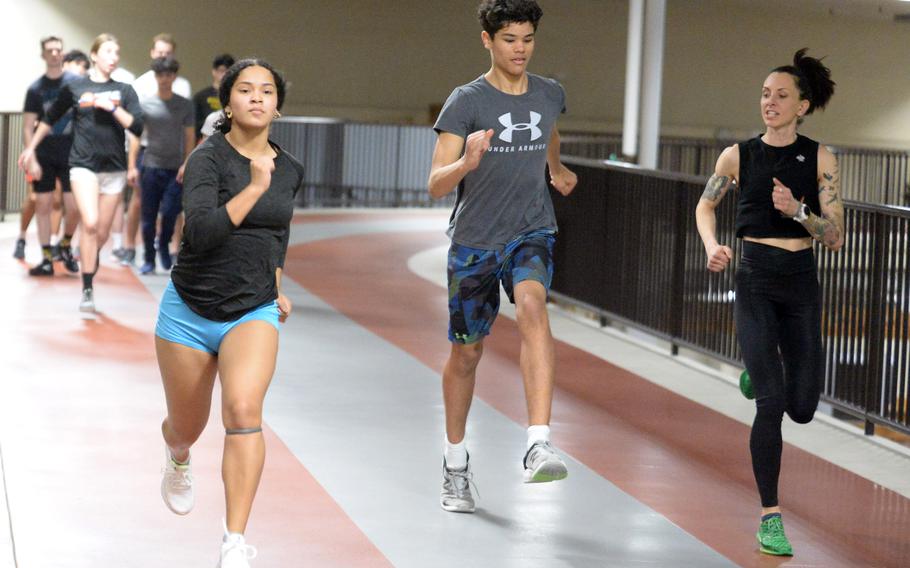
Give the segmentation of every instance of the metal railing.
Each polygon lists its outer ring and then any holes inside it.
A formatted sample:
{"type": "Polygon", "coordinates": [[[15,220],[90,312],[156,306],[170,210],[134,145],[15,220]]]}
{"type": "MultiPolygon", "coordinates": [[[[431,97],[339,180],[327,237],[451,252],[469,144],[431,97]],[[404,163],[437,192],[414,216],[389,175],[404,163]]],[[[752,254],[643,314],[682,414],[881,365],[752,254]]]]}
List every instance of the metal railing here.
{"type": "MultiPolygon", "coordinates": [[[[589,308],[604,318],[623,322],[725,361],[739,365],[739,352],[733,328],[734,269],[718,275],[705,271],[704,252],[695,227],[694,210],[706,180],[701,176],[645,170],[621,164],[564,156],[578,171],[581,186],[568,198],[553,198],[560,227],[553,291],[555,297],[589,308]]],[[[910,337],[910,209],[848,202],[846,216],[848,231],[845,249],[835,254],[821,248],[817,252],[824,299],[823,325],[826,357],[825,399],[839,409],[866,421],[868,430],[881,423],[910,433],[908,413],[910,337]]],[[[305,165],[305,181],[299,204],[310,207],[431,206],[450,207],[455,196],[433,202],[425,189],[436,135],[429,127],[355,124],[323,119],[285,118],[274,124],[272,137],[305,165]]],[[[21,114],[0,114],[0,203],[5,211],[17,209],[25,194],[24,178],[14,165],[21,148],[21,114]]],[[[723,144],[714,142],[697,145],[670,140],[662,149],[661,167],[708,172],[723,144]]],[[[860,161],[868,171],[852,174],[850,160],[841,152],[843,178],[855,176],[870,188],[906,174],[906,157],[889,162],[880,154],[860,161]],[[868,181],[870,171],[888,175],[868,181]]],[[[728,197],[718,207],[718,238],[733,245],[734,199],[728,197]]],[[[618,152],[619,140],[613,150],[565,136],[563,152],[618,152]]]]}
{"type": "MultiPolygon", "coordinates": [[[[298,198],[299,205],[310,207],[451,207],[454,196],[439,200],[432,200],[427,190],[427,182],[436,135],[430,127],[349,123],[330,119],[291,117],[279,119],[273,126],[272,138],[286,150],[300,160],[305,167],[305,186],[298,198]]],[[[21,135],[22,113],[0,113],[0,181],[0,214],[18,211],[27,192],[24,176],[15,163],[22,149],[21,135]]]]}
{"type": "MultiPolygon", "coordinates": [[[[579,186],[570,197],[552,196],[561,233],[557,243],[553,293],[558,300],[581,305],[608,320],[615,320],[667,339],[676,348],[685,347],[741,366],[733,322],[734,266],[720,274],[707,272],[704,248],[696,230],[694,212],[706,181],[703,177],[646,170],[601,161],[564,157],[579,175],[579,186]]],[[[910,356],[910,209],[846,202],[847,239],[844,249],[835,253],[817,245],[816,250],[824,301],[822,325],[826,366],[823,398],[837,409],[865,421],[869,433],[877,423],[910,433],[908,365],[910,356]]],[[[734,246],[734,261],[739,258],[739,245],[734,236],[735,199],[729,196],[717,208],[718,241],[734,246]]]]}
{"type": "MultiPolygon", "coordinates": [[[[435,138],[432,128],[417,126],[362,124],[318,118],[288,117],[275,122],[272,135],[284,147],[303,162],[306,168],[306,186],[299,203],[313,207],[336,206],[391,206],[426,207],[451,205],[452,198],[436,201],[431,200],[425,189],[435,138]]],[[[872,203],[910,205],[910,157],[907,152],[833,147],[840,161],[843,198],[872,203]]],[[[26,194],[25,178],[15,166],[21,147],[22,113],[0,113],[0,214],[18,210],[26,194]]],[[[732,142],[704,139],[663,137],[660,146],[659,169],[696,175],[708,175],[721,151],[732,142]]],[[[608,134],[585,134],[566,132],[562,138],[562,154],[598,159],[606,159],[621,154],[621,136],[608,134]]]]}
{"type": "Polygon", "coordinates": [[[296,117],[280,119],[273,125],[272,136],[283,148],[300,159],[305,167],[305,187],[302,195],[298,196],[298,204],[309,207],[451,207],[453,197],[436,201],[432,200],[427,190],[427,183],[436,135],[430,127],[348,123],[340,121],[296,117]]]}
{"type": "Polygon", "coordinates": [[[23,114],[18,112],[14,113],[0,113],[0,221],[2,221],[5,213],[19,211],[27,193],[27,187],[24,175],[17,167],[17,160],[23,148],[22,135],[23,114]]]}
{"type": "MultiPolygon", "coordinates": [[[[841,146],[828,146],[838,158],[841,177],[841,194],[845,199],[870,203],[905,206],[910,205],[910,153],[898,150],[865,149],[841,146]]],[[[661,137],[659,149],[658,170],[697,175],[710,175],[721,152],[736,141],[672,137],[661,137]]],[[[562,135],[562,154],[602,160],[613,159],[621,155],[622,137],[617,134],[588,134],[567,132],[562,135]]]]}

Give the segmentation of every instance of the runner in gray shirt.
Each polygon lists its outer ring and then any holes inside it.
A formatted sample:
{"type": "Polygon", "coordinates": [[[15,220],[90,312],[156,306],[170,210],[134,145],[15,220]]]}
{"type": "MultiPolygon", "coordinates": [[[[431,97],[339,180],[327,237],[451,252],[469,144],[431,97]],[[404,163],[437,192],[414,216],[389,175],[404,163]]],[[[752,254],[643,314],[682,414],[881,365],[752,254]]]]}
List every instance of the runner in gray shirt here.
{"type": "MultiPolygon", "coordinates": [[[[157,220],[160,210],[161,224],[157,248],[163,270],[169,270],[173,264],[168,245],[173,234],[176,220],[181,211],[183,171],[183,164],[195,145],[194,118],[194,109],[191,101],[173,92],[172,86],[179,70],[179,63],[169,56],[153,60],[152,66],[159,88],[155,95],[140,100],[145,118],[147,141],[140,170],[142,234],[144,243],[144,263],[139,270],[142,275],[155,272],[155,241],[157,220]]],[[[135,179],[136,171],[131,168],[130,177],[135,179]]],[[[131,159],[137,148],[131,147],[131,159]]]]}
{"type": "Polygon", "coordinates": [[[465,443],[465,428],[484,340],[498,312],[500,281],[515,306],[521,339],[521,362],[529,419],[526,453],[523,462],[525,483],[560,480],[567,476],[566,466],[549,442],[549,426],[554,379],[554,348],[545,304],[552,275],[552,254],[557,226],[545,177],[545,166],[549,166],[551,185],[564,196],[570,194],[577,182],[576,175],[559,162],[560,138],[555,124],[559,114],[565,111],[565,94],[558,82],[528,73],[526,69],[535,47],[535,34],[542,12],[535,0],[484,0],[478,9],[484,47],[491,53],[491,70],[469,84],[456,88],[446,103],[435,126],[438,136],[429,179],[429,193],[437,199],[457,189],[457,198],[448,233],[453,240],[448,256],[448,268],[451,353],[443,375],[443,391],[446,413],[446,432],[441,508],[451,512],[474,512],[474,502],[470,487],[471,475],[465,443]]]}

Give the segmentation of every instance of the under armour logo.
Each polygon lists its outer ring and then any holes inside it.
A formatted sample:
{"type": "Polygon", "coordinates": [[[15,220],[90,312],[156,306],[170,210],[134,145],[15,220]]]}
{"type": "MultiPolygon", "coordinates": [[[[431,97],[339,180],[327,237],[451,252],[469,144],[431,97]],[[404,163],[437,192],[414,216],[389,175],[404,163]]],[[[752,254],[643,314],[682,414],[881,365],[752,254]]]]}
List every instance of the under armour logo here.
{"type": "Polygon", "coordinates": [[[806,159],[805,156],[801,155],[797,155],[796,158],[799,162],[805,162],[806,159]]]}
{"type": "Polygon", "coordinates": [[[531,130],[531,142],[542,137],[542,131],[538,127],[542,118],[541,114],[530,111],[530,123],[523,123],[513,124],[512,120],[511,113],[505,113],[498,118],[499,122],[507,128],[498,137],[503,141],[511,143],[514,131],[519,130],[531,130]]]}

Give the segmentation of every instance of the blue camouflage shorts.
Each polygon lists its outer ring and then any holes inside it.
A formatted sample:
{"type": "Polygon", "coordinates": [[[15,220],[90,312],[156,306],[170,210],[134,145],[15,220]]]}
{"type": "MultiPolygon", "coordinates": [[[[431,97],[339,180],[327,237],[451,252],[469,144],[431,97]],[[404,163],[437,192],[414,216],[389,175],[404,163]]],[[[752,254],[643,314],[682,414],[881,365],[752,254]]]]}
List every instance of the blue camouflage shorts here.
{"type": "Polygon", "coordinates": [[[548,230],[538,230],[519,236],[510,242],[501,250],[489,250],[467,247],[453,242],[448,252],[449,328],[449,341],[467,344],[476,342],[488,335],[499,310],[500,300],[499,286],[501,282],[510,300],[514,304],[514,284],[527,280],[538,281],[549,291],[553,273],[553,251],[555,240],[555,232],[548,230]]]}

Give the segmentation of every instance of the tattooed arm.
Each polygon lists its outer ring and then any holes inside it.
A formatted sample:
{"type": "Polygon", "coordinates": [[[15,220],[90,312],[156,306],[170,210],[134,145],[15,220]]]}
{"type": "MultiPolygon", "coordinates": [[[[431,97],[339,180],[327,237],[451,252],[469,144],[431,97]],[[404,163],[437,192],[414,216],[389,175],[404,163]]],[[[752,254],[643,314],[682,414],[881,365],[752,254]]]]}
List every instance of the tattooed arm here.
{"type": "Polygon", "coordinates": [[[708,259],[707,264],[708,269],[715,272],[723,271],[732,259],[732,251],[729,246],[720,245],[716,238],[716,218],[715,209],[731,187],[735,186],[739,171],[739,150],[737,144],[724,149],[716,164],[715,172],[709,180],[696,208],[696,222],[698,230],[703,242],[708,259]]]}
{"type": "Polygon", "coordinates": [[[844,245],[845,228],[843,203],[839,195],[840,187],[840,182],[837,159],[825,146],[819,144],[818,163],[819,201],[821,210],[821,216],[810,213],[808,218],[802,223],[812,237],[834,252],[844,245]]]}

